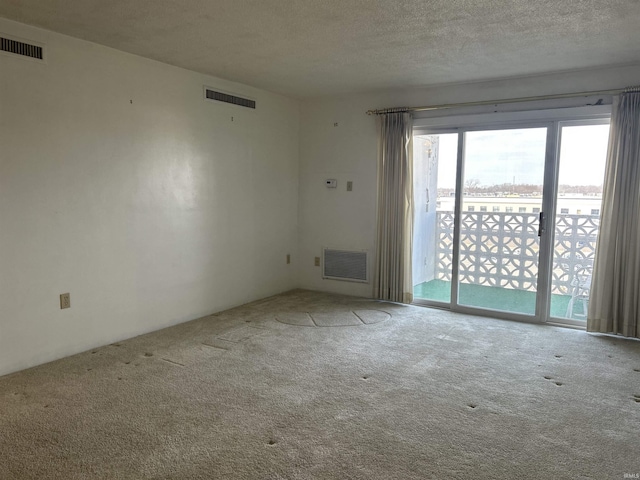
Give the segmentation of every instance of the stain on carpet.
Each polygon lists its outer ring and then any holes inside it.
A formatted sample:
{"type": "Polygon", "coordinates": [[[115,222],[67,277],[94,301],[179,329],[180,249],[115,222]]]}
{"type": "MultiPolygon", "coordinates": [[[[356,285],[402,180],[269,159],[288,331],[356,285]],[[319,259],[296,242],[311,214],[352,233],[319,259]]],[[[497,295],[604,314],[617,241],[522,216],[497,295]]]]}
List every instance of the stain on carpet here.
{"type": "Polygon", "coordinates": [[[222,334],[217,336],[217,338],[231,342],[238,343],[242,342],[266,330],[262,328],[258,328],[250,326],[242,326],[244,327],[235,328],[227,331],[222,334]]]}
{"type": "Polygon", "coordinates": [[[369,325],[383,322],[391,318],[391,315],[386,312],[378,310],[355,310],[353,313],[365,324],[369,325]]]}
{"type": "Polygon", "coordinates": [[[182,367],[186,367],[226,354],[226,349],[212,347],[204,344],[197,344],[195,345],[180,345],[170,349],[163,353],[161,360],[169,364],[182,367]]]}
{"type": "Polygon", "coordinates": [[[295,312],[293,313],[284,313],[277,316],[276,319],[278,322],[290,325],[315,327],[316,325],[311,317],[308,313],[304,312],[295,312]]]}
{"type": "Polygon", "coordinates": [[[352,311],[344,311],[342,312],[332,312],[326,313],[314,312],[310,314],[315,324],[319,327],[357,326],[364,324],[352,311]]]}
{"type": "Polygon", "coordinates": [[[352,310],[354,311],[310,312],[296,312],[277,314],[276,319],[278,322],[290,325],[312,327],[334,327],[357,326],[371,325],[384,322],[392,317],[389,313],[379,310],[352,310]]]}

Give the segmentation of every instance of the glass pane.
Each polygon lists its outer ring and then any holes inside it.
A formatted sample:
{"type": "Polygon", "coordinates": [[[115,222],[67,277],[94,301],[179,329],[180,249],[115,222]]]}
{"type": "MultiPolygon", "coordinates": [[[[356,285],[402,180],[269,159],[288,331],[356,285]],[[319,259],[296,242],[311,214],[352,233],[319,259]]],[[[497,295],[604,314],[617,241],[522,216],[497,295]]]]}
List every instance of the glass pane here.
{"type": "Polygon", "coordinates": [[[542,128],[517,129],[471,132],[465,133],[464,182],[461,223],[458,304],[468,306],[531,315],[535,314],[538,271],[539,239],[538,234],[538,217],[542,204],[547,128],[542,128]]]}
{"type": "Polygon", "coordinates": [[[414,223],[413,268],[414,298],[449,303],[451,298],[453,234],[458,134],[418,135],[414,137],[414,223]]]}
{"type": "Polygon", "coordinates": [[[554,259],[552,275],[550,317],[580,320],[586,320],[591,282],[591,276],[599,226],[603,184],[609,129],[609,125],[582,125],[561,127],[559,167],[559,181],[555,222],[554,259]]]}

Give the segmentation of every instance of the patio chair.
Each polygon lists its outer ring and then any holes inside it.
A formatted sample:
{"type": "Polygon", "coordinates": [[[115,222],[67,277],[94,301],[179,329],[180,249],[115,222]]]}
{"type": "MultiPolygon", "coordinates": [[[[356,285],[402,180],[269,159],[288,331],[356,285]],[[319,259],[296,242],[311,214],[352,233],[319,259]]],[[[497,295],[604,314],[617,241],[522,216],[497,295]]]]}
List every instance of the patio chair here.
{"type": "Polygon", "coordinates": [[[590,267],[583,267],[580,265],[576,265],[576,272],[571,282],[571,297],[568,304],[566,314],[566,318],[586,319],[587,317],[588,307],[592,276],[590,267]],[[573,312],[577,304],[581,304],[580,312],[573,312]]]}

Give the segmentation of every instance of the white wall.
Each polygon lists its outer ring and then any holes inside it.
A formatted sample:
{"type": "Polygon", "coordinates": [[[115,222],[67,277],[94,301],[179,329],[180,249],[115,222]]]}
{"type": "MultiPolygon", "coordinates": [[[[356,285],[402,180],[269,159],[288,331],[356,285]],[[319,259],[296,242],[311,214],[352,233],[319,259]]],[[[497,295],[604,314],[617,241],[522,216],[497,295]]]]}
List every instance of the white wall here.
{"type": "Polygon", "coordinates": [[[276,95],[176,68],[97,45],[0,19],[0,32],[47,44],[47,64],[0,54],[0,375],[291,289],[296,286],[299,125],[299,102],[276,95]],[[203,100],[203,84],[257,99],[256,112],[203,100]],[[71,309],[59,309],[59,293],[71,292],[71,309]],[[285,257],[290,253],[294,263],[286,266],[285,257]]]}
{"type": "MultiPolygon", "coordinates": [[[[372,269],[375,249],[377,145],[375,117],[365,115],[366,110],[377,108],[441,104],[577,92],[624,87],[640,83],[640,65],[530,77],[516,78],[490,82],[462,84],[420,89],[393,90],[359,95],[347,95],[307,100],[302,103],[300,142],[300,234],[299,253],[300,285],[304,288],[364,296],[372,296],[372,284],[359,284],[321,279],[321,268],[313,266],[313,257],[320,255],[322,246],[370,250],[370,269],[372,269]],[[327,190],[323,183],[325,178],[338,178],[338,190],[327,190]],[[346,192],[344,188],[347,180],[354,181],[354,192],[346,192]]],[[[580,99],[570,100],[509,105],[459,109],[454,111],[432,113],[431,116],[445,116],[515,110],[527,108],[546,108],[583,105],[598,98],[580,99]]]]}

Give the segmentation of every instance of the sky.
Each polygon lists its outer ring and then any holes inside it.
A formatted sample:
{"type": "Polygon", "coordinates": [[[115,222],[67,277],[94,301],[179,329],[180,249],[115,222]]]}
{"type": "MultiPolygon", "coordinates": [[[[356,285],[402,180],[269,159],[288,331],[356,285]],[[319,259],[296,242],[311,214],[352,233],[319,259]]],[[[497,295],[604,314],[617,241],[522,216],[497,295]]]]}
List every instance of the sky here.
{"type": "MultiPolygon", "coordinates": [[[[546,128],[528,128],[520,129],[468,132],[466,138],[465,179],[479,179],[479,187],[507,183],[542,185],[543,181],[546,134],[546,128]]],[[[609,125],[562,126],[560,158],[559,185],[599,185],[603,182],[609,125]]],[[[439,150],[438,188],[454,188],[455,178],[457,147],[457,134],[441,134],[439,150]]]]}

